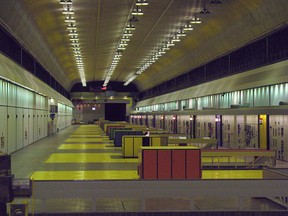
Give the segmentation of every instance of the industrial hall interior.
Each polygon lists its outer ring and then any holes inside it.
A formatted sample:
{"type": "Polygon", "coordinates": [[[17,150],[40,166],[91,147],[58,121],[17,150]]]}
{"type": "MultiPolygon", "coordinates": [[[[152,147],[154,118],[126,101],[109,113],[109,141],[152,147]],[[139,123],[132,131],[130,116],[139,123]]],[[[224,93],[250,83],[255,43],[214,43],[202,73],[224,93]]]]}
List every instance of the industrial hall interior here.
{"type": "Polygon", "coordinates": [[[288,216],[288,4],[288,0],[0,0],[0,216],[20,216],[105,215],[146,216],[151,215],[180,216],[184,215],[211,216],[288,216]]]}

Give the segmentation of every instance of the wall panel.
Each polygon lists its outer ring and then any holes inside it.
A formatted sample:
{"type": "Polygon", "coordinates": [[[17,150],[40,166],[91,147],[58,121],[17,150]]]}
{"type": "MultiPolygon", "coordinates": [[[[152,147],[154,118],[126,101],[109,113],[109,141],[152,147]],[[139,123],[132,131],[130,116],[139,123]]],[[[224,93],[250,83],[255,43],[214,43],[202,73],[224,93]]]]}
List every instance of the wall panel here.
{"type": "Polygon", "coordinates": [[[8,101],[8,106],[12,106],[14,107],[16,106],[17,96],[17,90],[16,92],[17,87],[13,84],[12,83],[8,83],[7,91],[8,95],[7,93],[8,101]]]}
{"type": "Polygon", "coordinates": [[[7,82],[0,80],[0,105],[7,105],[7,82]]]}
{"type": "Polygon", "coordinates": [[[39,130],[38,127],[38,120],[39,116],[38,114],[38,110],[35,110],[34,108],[33,113],[33,142],[36,142],[38,139],[39,130]]]}
{"type": "MultiPolygon", "coordinates": [[[[7,124],[8,140],[7,138],[8,144],[7,142],[8,148],[8,152],[9,154],[17,150],[16,143],[17,128],[16,121],[16,108],[12,107],[8,107],[8,117],[7,124]]],[[[14,98],[16,99],[16,97],[14,98]]],[[[16,100],[14,101],[16,102],[16,100]]]]}
{"type": "Polygon", "coordinates": [[[1,121],[0,128],[0,151],[6,153],[8,153],[8,144],[7,139],[8,141],[7,130],[7,107],[0,106],[0,123],[1,121]]]}
{"type": "Polygon", "coordinates": [[[243,96],[241,98],[242,104],[249,104],[250,107],[253,107],[254,105],[254,96],[253,89],[246,89],[248,90],[243,90],[241,95],[243,96]]]}
{"type": "Polygon", "coordinates": [[[28,109],[28,135],[27,133],[28,137],[28,145],[34,142],[34,141],[33,138],[34,140],[33,133],[34,135],[33,123],[34,119],[33,121],[33,111],[32,109],[28,109]]]}
{"type": "Polygon", "coordinates": [[[28,108],[30,106],[32,105],[30,103],[33,101],[30,99],[30,95],[31,95],[28,90],[24,90],[22,94],[23,96],[23,107],[28,108]]]}
{"type": "Polygon", "coordinates": [[[173,115],[166,115],[165,118],[165,127],[164,129],[169,132],[173,133],[174,124],[173,115]]]}
{"type": "Polygon", "coordinates": [[[270,136],[270,149],[276,151],[277,159],[284,160],[288,161],[288,144],[287,146],[288,138],[288,133],[287,135],[288,127],[288,118],[287,116],[277,115],[271,115],[270,118],[270,126],[269,130],[270,136]]]}
{"type": "Polygon", "coordinates": [[[274,106],[278,106],[280,101],[284,102],[288,102],[287,95],[288,88],[288,84],[286,82],[285,84],[281,84],[275,85],[270,87],[271,97],[270,95],[271,101],[271,105],[274,106]]]}
{"type": "Polygon", "coordinates": [[[21,87],[17,86],[16,89],[17,93],[16,97],[17,95],[16,105],[19,109],[20,106],[22,109],[25,105],[26,93],[27,90],[21,87]]]}
{"type": "Polygon", "coordinates": [[[23,108],[16,108],[16,128],[17,126],[16,132],[17,130],[16,139],[16,148],[17,150],[22,148],[24,147],[23,136],[23,108]]]}
{"type": "Polygon", "coordinates": [[[177,126],[178,124],[178,133],[182,133],[186,134],[186,137],[189,137],[190,135],[190,129],[191,131],[190,124],[190,115],[180,115],[182,116],[178,116],[177,121],[178,121],[177,126]]]}
{"type": "Polygon", "coordinates": [[[35,94],[33,92],[27,91],[27,107],[31,109],[35,108],[34,107],[35,101],[35,96],[34,98],[35,94]]]}
{"type": "Polygon", "coordinates": [[[215,138],[216,131],[215,128],[215,116],[213,115],[204,115],[202,116],[197,116],[196,123],[196,138],[201,138],[206,137],[215,138]]]}
{"type": "Polygon", "coordinates": [[[23,109],[23,141],[24,147],[28,145],[29,143],[28,135],[29,127],[29,123],[28,119],[29,119],[28,117],[29,113],[28,109],[23,109]]]}
{"type": "Polygon", "coordinates": [[[235,128],[236,120],[236,116],[232,115],[225,115],[223,116],[222,117],[222,127],[223,143],[223,147],[232,148],[236,148],[235,144],[237,143],[236,140],[236,126],[235,128]]]}
{"type": "Polygon", "coordinates": [[[154,124],[155,119],[154,121],[154,115],[148,115],[148,127],[155,127],[155,122],[154,124]]]}
{"type": "Polygon", "coordinates": [[[259,88],[256,88],[254,91],[254,105],[255,107],[260,106],[269,106],[269,87],[263,87],[259,88]]]}
{"type": "Polygon", "coordinates": [[[48,111],[42,110],[43,119],[41,120],[43,121],[42,124],[43,130],[42,128],[43,132],[43,138],[47,136],[48,136],[48,119],[47,114],[48,116],[48,111]]]}
{"type": "Polygon", "coordinates": [[[288,132],[287,134],[288,130],[288,116],[286,115],[284,116],[283,117],[283,136],[284,134],[283,141],[283,151],[284,157],[283,155],[284,160],[288,161],[288,132]]]}

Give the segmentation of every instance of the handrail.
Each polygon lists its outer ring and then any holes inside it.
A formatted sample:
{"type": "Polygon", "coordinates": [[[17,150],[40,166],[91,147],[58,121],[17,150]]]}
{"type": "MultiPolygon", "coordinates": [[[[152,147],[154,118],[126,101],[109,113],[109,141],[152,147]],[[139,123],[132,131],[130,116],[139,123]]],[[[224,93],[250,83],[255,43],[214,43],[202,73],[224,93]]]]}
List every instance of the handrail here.
{"type": "Polygon", "coordinates": [[[201,151],[202,161],[202,166],[218,167],[219,168],[223,167],[232,166],[236,168],[239,167],[252,168],[250,167],[256,168],[266,166],[271,167],[275,166],[276,152],[272,150],[254,149],[220,149],[216,150],[212,149],[204,149],[201,151]]]}
{"type": "Polygon", "coordinates": [[[217,144],[217,139],[203,139],[199,138],[195,139],[181,139],[173,138],[169,138],[168,140],[168,144],[174,144],[185,143],[189,144],[192,143],[190,144],[199,143],[207,144],[209,143],[213,144],[217,144]]]}

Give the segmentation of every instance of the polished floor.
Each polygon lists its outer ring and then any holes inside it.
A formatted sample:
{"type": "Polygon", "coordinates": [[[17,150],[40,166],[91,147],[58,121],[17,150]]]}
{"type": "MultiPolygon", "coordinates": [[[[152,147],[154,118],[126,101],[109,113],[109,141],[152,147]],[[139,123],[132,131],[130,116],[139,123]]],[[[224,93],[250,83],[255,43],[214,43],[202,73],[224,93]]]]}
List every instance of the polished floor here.
{"type": "Polygon", "coordinates": [[[93,125],[81,125],[60,145],[59,145],[54,153],[50,155],[43,163],[41,169],[34,172],[31,176],[32,179],[37,180],[111,180],[134,179],[138,179],[137,170],[138,159],[130,158],[122,158],[121,149],[117,147],[114,147],[113,141],[109,140],[109,137],[105,136],[99,126],[93,125]]]}
{"type": "MultiPolygon", "coordinates": [[[[112,180],[130,179],[137,180],[138,178],[137,170],[138,158],[123,158],[120,147],[114,147],[113,142],[108,137],[104,135],[100,127],[96,125],[81,125],[67,138],[56,148],[54,152],[49,155],[47,159],[42,162],[40,167],[29,177],[34,180],[112,180]]],[[[258,179],[262,178],[262,170],[203,170],[203,179],[219,179],[223,178],[227,179],[245,179],[249,178],[258,179]]],[[[209,160],[206,157],[205,160],[209,160]]]]}
{"type": "MultiPolygon", "coordinates": [[[[27,147],[12,154],[12,172],[16,178],[30,178],[36,181],[59,180],[121,180],[123,179],[138,180],[137,170],[138,158],[123,158],[121,154],[121,148],[113,146],[113,142],[106,136],[98,125],[73,125],[53,135],[39,141],[27,147]]],[[[90,200],[76,199],[56,199],[47,201],[46,208],[49,212],[89,212],[92,204],[90,200]]],[[[120,212],[131,211],[133,212],[141,210],[141,201],[137,200],[107,199],[97,200],[96,207],[97,211],[106,212],[120,212]]],[[[262,179],[262,170],[203,170],[203,179],[262,179]]],[[[147,200],[146,207],[151,210],[164,210],[168,207],[178,211],[187,211],[187,206],[189,206],[189,201],[185,200],[170,199],[168,200],[147,200]]],[[[209,210],[213,209],[230,210],[235,208],[235,200],[217,200],[213,199],[204,201],[200,199],[195,201],[196,210],[209,210]]],[[[245,210],[265,209],[278,211],[279,207],[265,201],[257,199],[250,199],[245,201],[245,210]]],[[[34,206],[28,211],[41,212],[41,207],[37,200],[15,199],[15,202],[28,202],[30,206],[34,206]]]]}

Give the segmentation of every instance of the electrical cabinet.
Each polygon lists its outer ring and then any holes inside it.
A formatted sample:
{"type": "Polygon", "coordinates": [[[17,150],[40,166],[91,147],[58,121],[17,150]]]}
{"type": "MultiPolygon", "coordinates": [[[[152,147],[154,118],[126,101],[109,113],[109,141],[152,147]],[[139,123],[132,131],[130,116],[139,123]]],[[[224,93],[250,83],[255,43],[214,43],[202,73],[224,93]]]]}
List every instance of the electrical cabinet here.
{"type": "Polygon", "coordinates": [[[189,147],[168,147],[162,146],[160,147],[141,147],[141,150],[139,154],[139,160],[138,173],[141,179],[201,179],[202,175],[201,160],[201,150],[189,147]]]}

